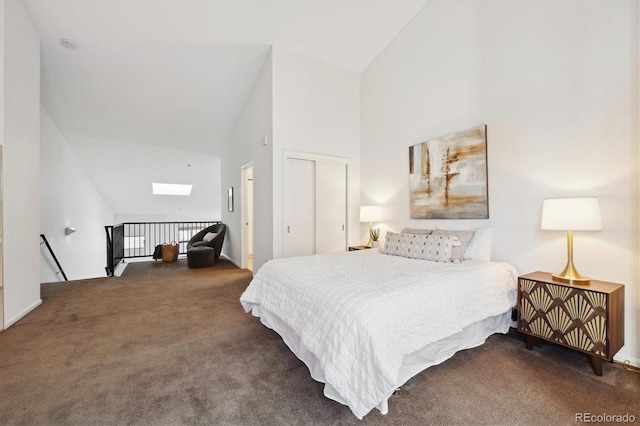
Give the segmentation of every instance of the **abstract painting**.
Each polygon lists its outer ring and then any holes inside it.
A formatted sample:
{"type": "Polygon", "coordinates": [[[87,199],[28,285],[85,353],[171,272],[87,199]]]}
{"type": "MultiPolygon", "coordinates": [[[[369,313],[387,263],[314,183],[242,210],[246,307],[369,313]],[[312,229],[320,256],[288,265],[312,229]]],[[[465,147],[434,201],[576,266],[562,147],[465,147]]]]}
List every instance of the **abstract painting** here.
{"type": "Polygon", "coordinates": [[[410,201],[410,214],[412,219],[485,219],[489,217],[488,204],[486,124],[478,127],[423,142],[409,147],[410,201]]]}

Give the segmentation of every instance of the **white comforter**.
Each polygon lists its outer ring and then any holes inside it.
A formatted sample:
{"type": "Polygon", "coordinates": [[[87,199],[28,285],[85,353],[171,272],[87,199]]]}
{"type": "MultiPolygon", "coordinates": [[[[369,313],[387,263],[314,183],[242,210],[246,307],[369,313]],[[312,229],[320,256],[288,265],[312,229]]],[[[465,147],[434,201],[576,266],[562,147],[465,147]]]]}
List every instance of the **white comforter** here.
{"type": "Polygon", "coordinates": [[[340,394],[357,417],[361,418],[393,393],[398,385],[398,374],[405,356],[433,342],[456,333],[476,321],[506,312],[515,305],[517,273],[511,265],[495,262],[468,261],[458,264],[449,264],[385,255],[376,250],[271,260],[261,268],[239,300],[247,313],[256,305],[276,316],[293,330],[319,361],[327,382],[340,394]]]}

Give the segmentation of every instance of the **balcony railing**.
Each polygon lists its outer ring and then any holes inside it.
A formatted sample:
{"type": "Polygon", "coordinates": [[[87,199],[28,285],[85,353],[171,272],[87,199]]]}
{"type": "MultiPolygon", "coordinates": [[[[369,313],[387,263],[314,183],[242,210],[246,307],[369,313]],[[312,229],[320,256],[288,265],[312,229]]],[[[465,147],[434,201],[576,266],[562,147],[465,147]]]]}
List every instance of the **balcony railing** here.
{"type": "Polygon", "coordinates": [[[199,231],[214,224],[221,223],[217,221],[194,221],[192,222],[129,222],[116,225],[105,226],[106,235],[107,263],[106,270],[107,276],[113,276],[115,269],[124,259],[131,258],[151,257],[157,245],[175,243],[179,244],[179,254],[186,254],[188,241],[199,231]]]}

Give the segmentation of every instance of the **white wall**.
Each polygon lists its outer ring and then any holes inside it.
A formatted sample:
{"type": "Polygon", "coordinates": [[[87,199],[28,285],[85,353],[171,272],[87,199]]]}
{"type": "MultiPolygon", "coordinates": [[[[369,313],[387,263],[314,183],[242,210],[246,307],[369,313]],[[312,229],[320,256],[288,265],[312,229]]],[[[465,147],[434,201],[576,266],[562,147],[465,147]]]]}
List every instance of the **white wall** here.
{"type": "Polygon", "coordinates": [[[426,6],[361,76],[362,138],[362,203],[383,204],[384,227],[398,230],[403,226],[494,226],[494,259],[512,263],[521,274],[537,270],[560,272],[566,261],[565,234],[539,230],[542,199],[551,197],[592,195],[600,198],[604,230],[598,233],[576,233],[574,260],[581,274],[598,279],[626,284],[626,343],[617,357],[640,365],[638,265],[638,2],[630,1],[505,2],[501,1],[463,2],[429,1],[426,6]],[[409,221],[408,174],[408,146],[430,139],[485,123],[488,127],[488,148],[490,219],[478,221],[409,221]]]}
{"type": "Polygon", "coordinates": [[[274,121],[273,134],[274,138],[273,159],[273,209],[274,213],[273,230],[274,257],[283,257],[283,165],[284,151],[290,150],[349,158],[347,181],[348,189],[347,209],[348,213],[347,232],[347,240],[349,244],[362,244],[359,237],[360,169],[360,132],[359,79],[357,75],[300,55],[276,46],[273,50],[273,113],[274,121]]]}
{"type": "MultiPolygon", "coordinates": [[[[41,107],[41,134],[40,163],[41,199],[40,230],[45,235],[67,276],[71,280],[105,276],[106,256],[106,240],[104,226],[114,224],[114,215],[61,133],[45,109],[41,107]],[[75,227],[78,231],[70,235],[65,235],[66,226],[75,227]]],[[[41,282],[55,282],[63,279],[45,246],[42,244],[41,282]]]]}
{"type": "Polygon", "coordinates": [[[65,139],[74,152],[90,178],[116,216],[115,220],[119,223],[125,221],[174,221],[219,220],[221,216],[220,191],[221,161],[219,157],[186,150],[178,142],[174,148],[113,140],[98,140],[90,138],[72,136],[65,139]],[[153,195],[151,188],[153,182],[164,183],[191,184],[193,188],[190,196],[177,196],[153,195]]]}
{"type": "Polygon", "coordinates": [[[241,265],[242,219],[241,168],[253,161],[254,205],[254,238],[253,253],[254,271],[258,270],[262,264],[273,257],[272,233],[273,213],[273,166],[272,162],[273,146],[271,142],[273,138],[272,85],[272,55],[269,53],[249,97],[235,126],[231,140],[224,150],[222,157],[222,221],[228,226],[223,253],[237,264],[241,265]],[[227,189],[234,187],[234,212],[227,212],[227,189]],[[269,142],[265,147],[262,141],[266,135],[269,142]]]}
{"type": "Polygon", "coordinates": [[[39,190],[40,102],[40,44],[38,36],[20,1],[4,0],[0,18],[2,37],[2,112],[2,121],[0,140],[3,146],[3,231],[4,301],[4,326],[8,327],[40,304],[40,278],[39,223],[40,203],[39,190]]]}

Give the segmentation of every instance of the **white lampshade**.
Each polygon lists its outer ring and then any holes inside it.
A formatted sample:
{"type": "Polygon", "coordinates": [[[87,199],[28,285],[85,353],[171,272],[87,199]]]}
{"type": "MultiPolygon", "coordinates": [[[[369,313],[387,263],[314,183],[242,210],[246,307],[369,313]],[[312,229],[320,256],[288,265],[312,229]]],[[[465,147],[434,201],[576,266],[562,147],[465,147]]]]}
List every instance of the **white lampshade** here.
{"type": "Polygon", "coordinates": [[[602,224],[598,199],[594,197],[578,197],[574,198],[567,198],[545,199],[543,202],[543,207],[541,225],[541,229],[546,230],[577,231],[597,231],[602,229],[602,224]]]}
{"type": "Polygon", "coordinates": [[[381,206],[374,206],[368,205],[370,206],[360,206],[360,222],[377,222],[381,220],[381,206]]]}

